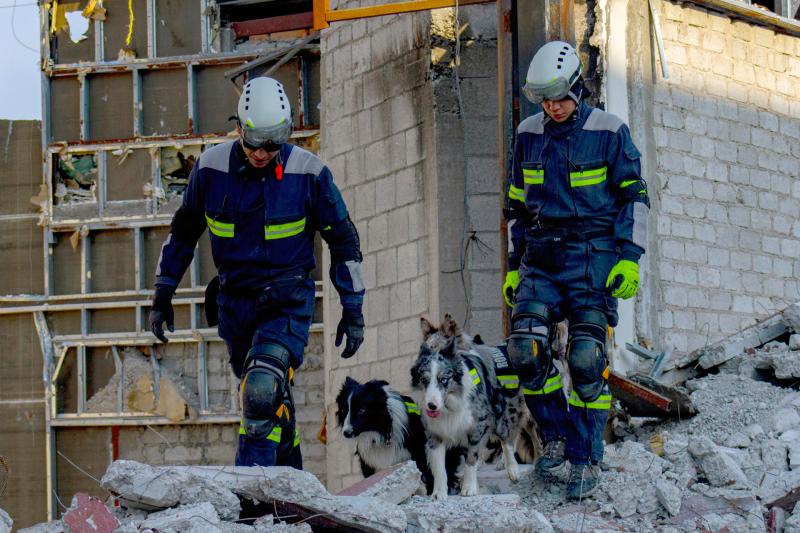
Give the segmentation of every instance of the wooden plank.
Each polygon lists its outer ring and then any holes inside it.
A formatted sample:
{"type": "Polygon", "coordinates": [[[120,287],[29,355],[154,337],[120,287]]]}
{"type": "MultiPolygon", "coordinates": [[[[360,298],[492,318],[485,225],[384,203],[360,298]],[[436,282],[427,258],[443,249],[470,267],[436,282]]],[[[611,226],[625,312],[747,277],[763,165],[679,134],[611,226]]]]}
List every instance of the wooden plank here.
{"type": "Polygon", "coordinates": [[[608,379],[609,384],[613,397],[619,400],[635,414],[639,416],[649,416],[644,413],[652,413],[650,416],[665,416],[670,412],[671,400],[641,385],[614,372],[611,372],[608,379]]]}
{"type": "Polygon", "coordinates": [[[232,23],[233,29],[237,37],[245,37],[301,29],[311,29],[314,25],[312,12],[304,12],[295,14],[280,16],[257,19],[232,23]]]}

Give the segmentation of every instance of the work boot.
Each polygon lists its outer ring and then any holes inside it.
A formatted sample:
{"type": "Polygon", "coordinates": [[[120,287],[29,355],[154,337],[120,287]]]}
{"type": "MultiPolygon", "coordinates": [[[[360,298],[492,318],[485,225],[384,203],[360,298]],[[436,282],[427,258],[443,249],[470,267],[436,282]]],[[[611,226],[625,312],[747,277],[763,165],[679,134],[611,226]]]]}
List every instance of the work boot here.
{"type": "Polygon", "coordinates": [[[537,460],[535,466],[536,473],[541,477],[546,479],[554,477],[556,473],[562,472],[566,465],[564,454],[564,442],[560,440],[553,440],[545,444],[542,455],[537,460]]]}
{"type": "Polygon", "coordinates": [[[567,483],[566,491],[568,499],[579,500],[591,495],[598,487],[600,480],[600,475],[599,468],[594,465],[572,465],[567,483]]]}

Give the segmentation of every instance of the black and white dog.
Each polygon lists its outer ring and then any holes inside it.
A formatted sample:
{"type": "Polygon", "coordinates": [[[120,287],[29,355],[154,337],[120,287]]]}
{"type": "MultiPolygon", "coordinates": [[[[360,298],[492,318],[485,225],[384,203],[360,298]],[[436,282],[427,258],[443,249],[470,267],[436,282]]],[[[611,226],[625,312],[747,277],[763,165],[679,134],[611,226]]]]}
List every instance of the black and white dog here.
{"type": "Polygon", "coordinates": [[[479,457],[485,454],[489,439],[499,440],[503,451],[505,468],[512,482],[519,479],[518,465],[515,455],[515,443],[521,428],[526,409],[521,391],[511,396],[504,394],[495,372],[491,348],[474,344],[472,338],[462,332],[451,316],[446,315],[442,327],[437,329],[423,317],[421,323],[424,340],[417,360],[411,370],[412,386],[419,394],[422,400],[419,404],[425,413],[422,419],[427,438],[426,453],[434,480],[432,496],[437,499],[444,499],[447,495],[446,455],[448,449],[462,447],[466,449],[465,463],[461,492],[465,496],[478,495],[477,466],[479,457]]]}
{"type": "MultiPolygon", "coordinates": [[[[337,398],[337,421],[345,439],[356,439],[356,451],[364,477],[368,477],[377,471],[408,460],[415,460],[429,495],[433,487],[433,479],[430,473],[425,450],[427,441],[421,420],[420,411],[414,400],[391,389],[386,381],[374,380],[362,384],[347,376],[337,398]]],[[[458,483],[454,475],[464,450],[456,450],[448,455],[446,468],[451,487],[458,483]]]]}

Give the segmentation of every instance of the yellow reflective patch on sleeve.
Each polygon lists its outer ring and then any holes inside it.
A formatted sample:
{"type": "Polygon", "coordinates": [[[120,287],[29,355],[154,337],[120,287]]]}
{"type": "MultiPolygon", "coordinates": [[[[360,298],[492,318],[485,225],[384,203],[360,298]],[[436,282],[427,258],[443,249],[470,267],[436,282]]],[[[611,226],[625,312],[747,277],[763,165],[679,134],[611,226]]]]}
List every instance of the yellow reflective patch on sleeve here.
{"type": "Polygon", "coordinates": [[[306,219],[305,217],[300,220],[283,224],[269,225],[265,227],[265,240],[271,240],[285,238],[296,235],[304,231],[306,223],[306,219]]]}
{"type": "Polygon", "coordinates": [[[232,223],[225,223],[217,221],[213,219],[206,213],[205,216],[207,224],[211,233],[219,237],[228,238],[234,238],[234,233],[235,225],[232,223]]]}

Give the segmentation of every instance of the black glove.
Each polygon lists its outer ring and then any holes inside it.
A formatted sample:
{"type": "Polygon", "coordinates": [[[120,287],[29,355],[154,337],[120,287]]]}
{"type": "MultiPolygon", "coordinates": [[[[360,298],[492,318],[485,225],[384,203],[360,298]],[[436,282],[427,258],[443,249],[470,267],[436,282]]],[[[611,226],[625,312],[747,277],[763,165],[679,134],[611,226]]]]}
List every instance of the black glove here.
{"type": "Polygon", "coordinates": [[[345,334],[347,336],[347,340],[344,352],[341,355],[342,358],[348,358],[354,355],[362,343],[364,334],[364,320],[362,312],[344,309],[342,317],[337,327],[336,341],[334,346],[339,347],[345,334]]]}
{"type": "Polygon", "coordinates": [[[170,332],[174,332],[174,310],[171,302],[173,294],[172,290],[165,288],[157,288],[149,315],[151,330],[156,337],[164,343],[169,342],[164,333],[162,324],[165,322],[170,332]]]}

